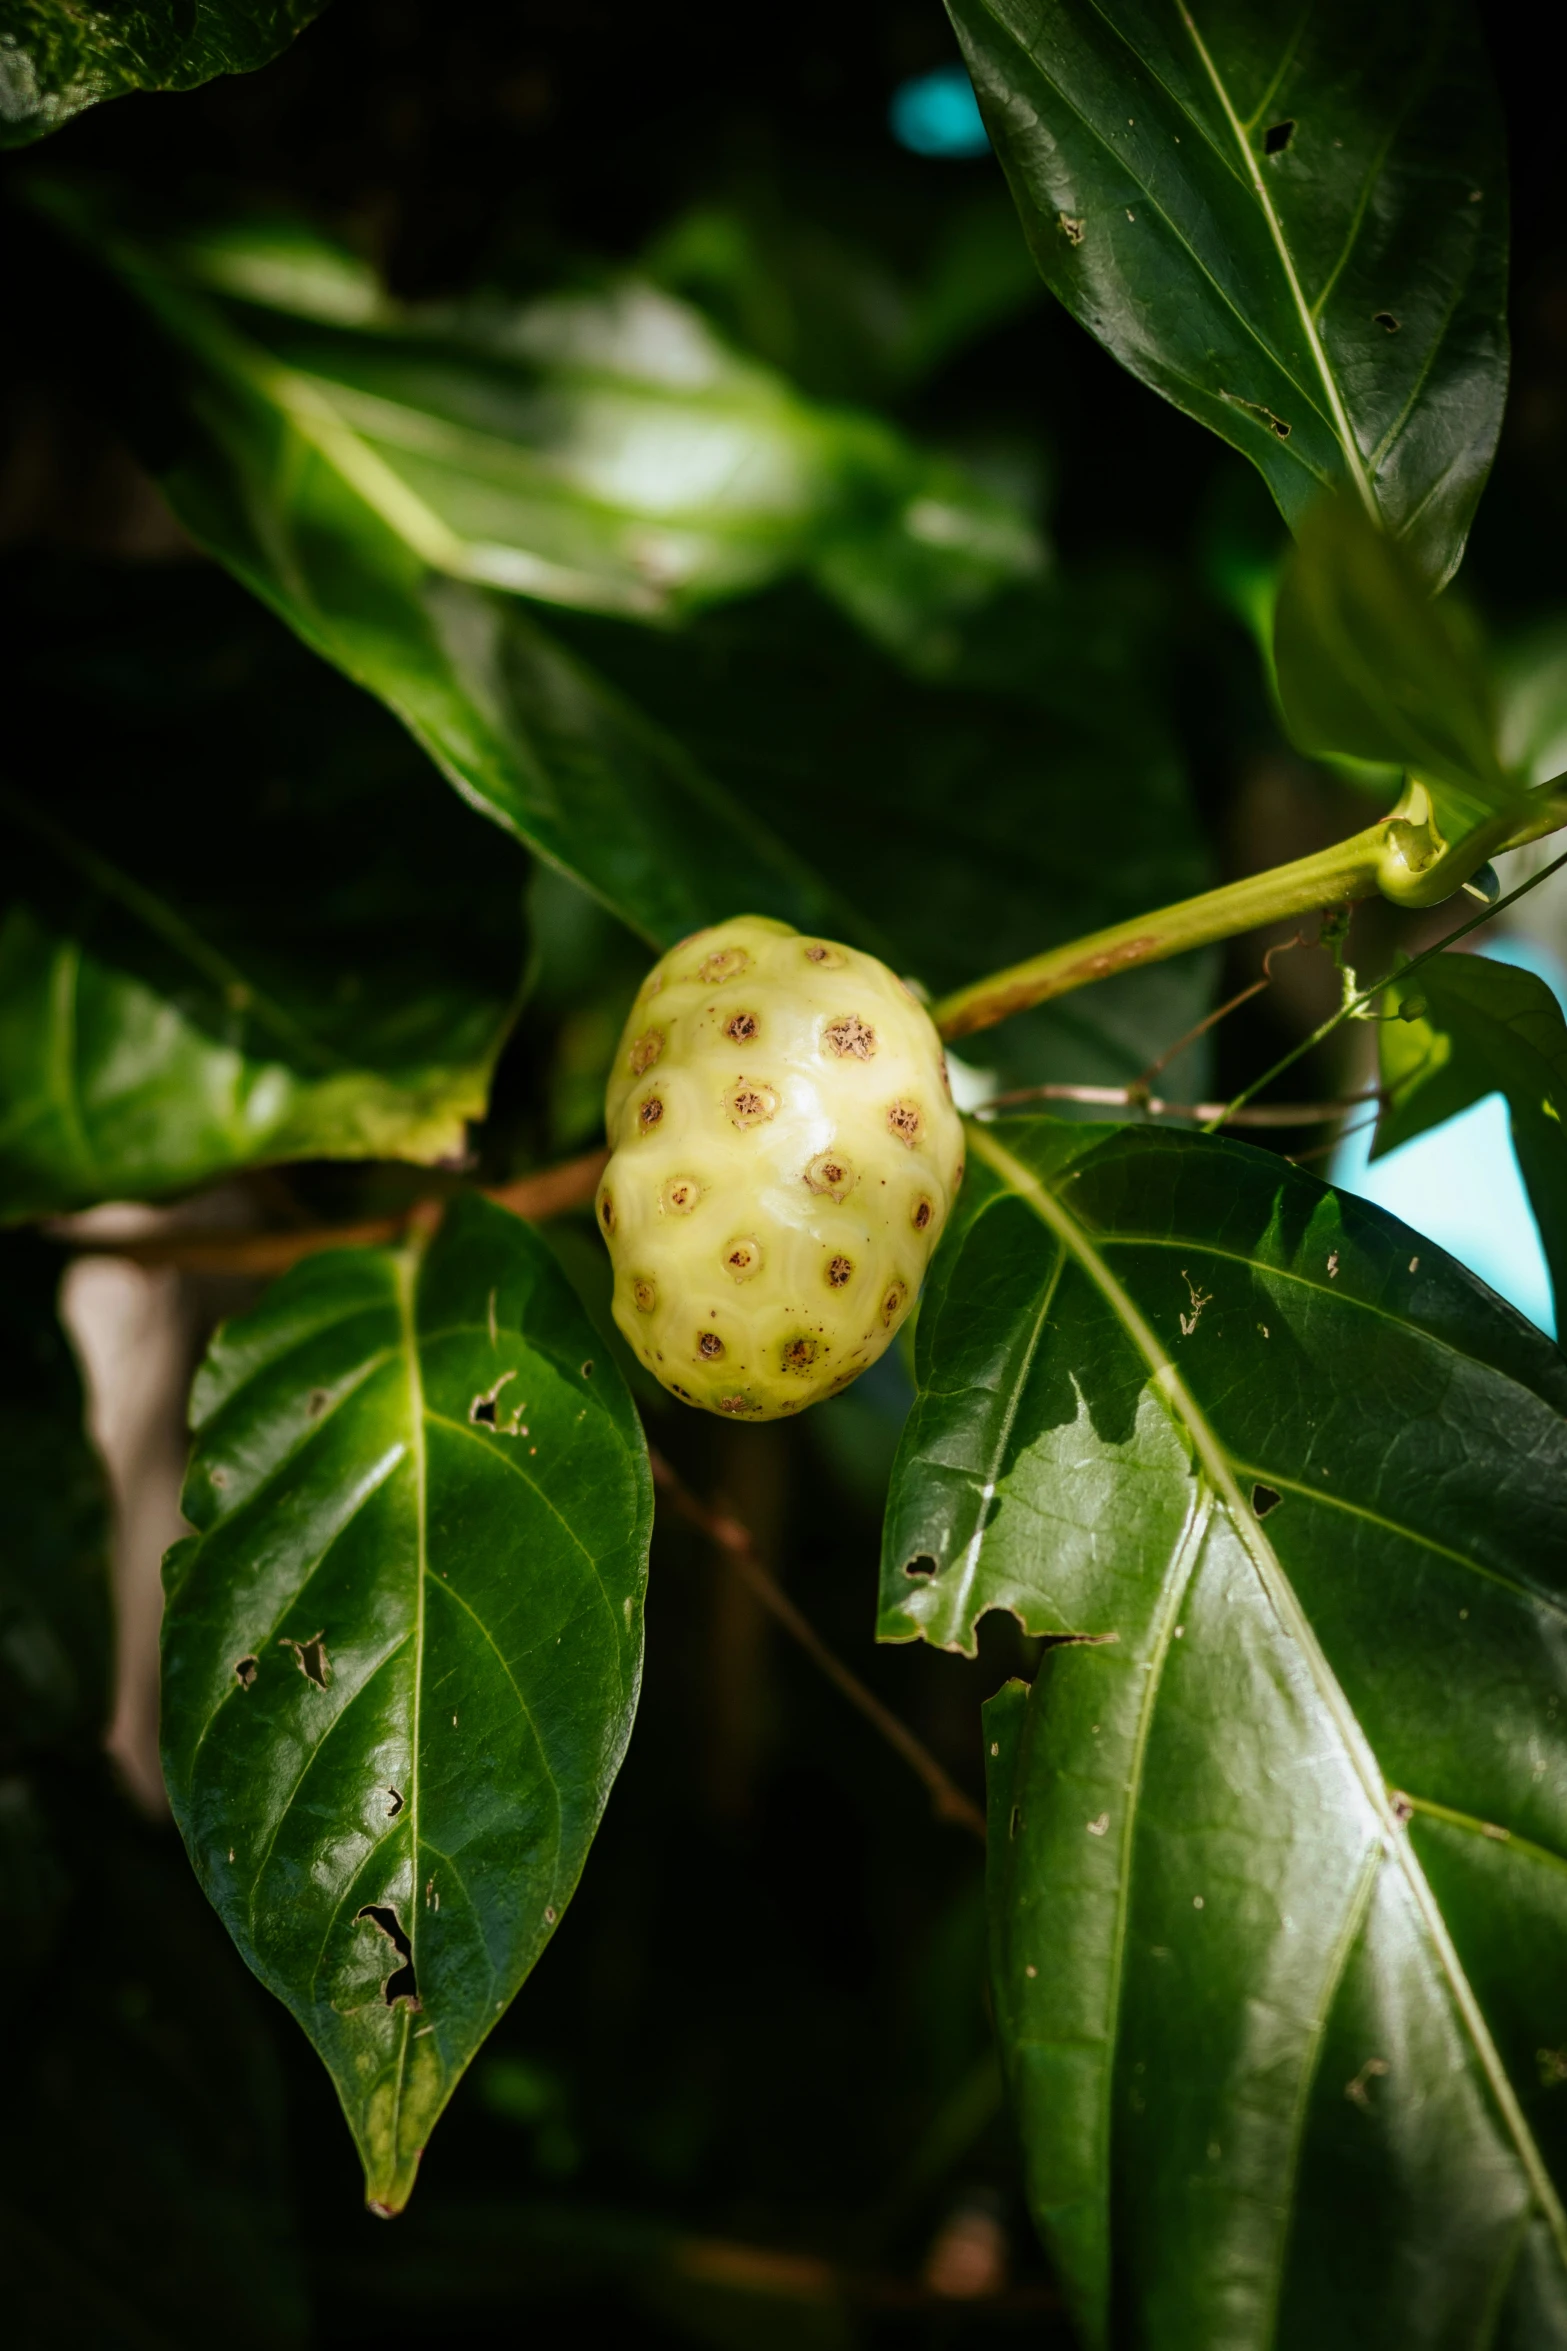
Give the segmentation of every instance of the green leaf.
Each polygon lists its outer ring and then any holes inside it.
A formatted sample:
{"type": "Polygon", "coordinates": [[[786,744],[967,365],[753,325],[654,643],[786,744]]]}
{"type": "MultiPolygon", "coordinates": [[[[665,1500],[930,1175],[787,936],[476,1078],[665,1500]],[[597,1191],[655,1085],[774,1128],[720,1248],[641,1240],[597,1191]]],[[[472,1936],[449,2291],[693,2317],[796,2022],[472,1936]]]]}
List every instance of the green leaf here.
{"type": "Polygon", "coordinates": [[[1567,1031],[1560,1006],[1549,987],[1532,972],[1474,954],[1445,954],[1388,990],[1383,1009],[1390,1015],[1379,1028],[1381,1079],[1391,1098],[1378,1123],[1373,1157],[1399,1146],[1498,1090],[1507,1100],[1514,1144],[1548,1260],[1559,1315],[1567,1316],[1567,1031]]]}
{"type": "Polygon", "coordinates": [[[1409,771],[1431,791],[1440,828],[1450,845],[1512,805],[1518,794],[1498,758],[1489,692],[1476,647],[1448,601],[1433,601],[1409,557],[1345,500],[1326,503],[1305,521],[1281,585],[1273,630],[1277,683],[1286,724],[1302,750],[1388,762],[1409,771]]]}
{"type": "Polygon", "coordinates": [[[112,9],[72,5],[72,0],[8,0],[0,40],[0,148],[19,147],[48,134],[86,108],[110,98],[141,90],[189,90],[219,75],[253,71],[272,61],[320,12],[326,0],[172,0],[122,0],[112,9]]]}
{"type": "Polygon", "coordinates": [[[300,1157],[437,1159],[463,1150],[466,1120],[479,1117],[521,982],[523,861],[464,815],[386,716],[320,666],[218,574],[183,566],[130,578],[107,568],[28,569],[0,584],[0,603],[16,665],[11,720],[38,759],[12,763],[0,810],[0,1214],[27,1215],[190,1186],[235,1168],[300,1157]]]}
{"type": "Polygon", "coordinates": [[[424,2144],[463,2071],[547,1944],[572,1893],[629,1737],[639,1684],[651,1487],[640,1426],[623,1387],[544,1244],[517,1220],[473,1197],[456,1205],[428,1249],[338,1251],[305,1263],[216,1339],[193,1392],[196,1447],[182,1505],[197,1533],[168,1554],[164,1651],[164,1756],[171,1803],[201,1880],[247,1961],[301,2022],[331,2073],[363,2160],[371,2204],[392,2211],[407,2201],[424,2144]]]}
{"type": "Polygon", "coordinates": [[[137,396],[162,388],[143,438],[162,447],[162,483],[189,530],[321,653],[389,704],[466,798],[581,882],[646,938],[662,945],[742,907],[813,927],[853,928],[853,915],[672,741],[568,654],[522,605],[479,580],[651,619],[807,564],[876,632],[913,646],[949,608],[962,609],[1041,561],[1036,537],[1011,508],[871,419],[811,408],[756,365],[730,356],[694,313],[647,287],[441,321],[392,314],[331,248],[238,233],[153,246],[125,239],[77,192],[48,188],[39,200],[78,237],[99,244],[160,330],[137,396]]]}
{"type": "Polygon", "coordinates": [[[1024,2141],[1030,2199],[1089,2345],[1335,2344],[1380,2351],[1476,2340],[1530,2349],[1567,2342],[1567,2103],[1567,1737],[1563,1664],[1567,1371],[1557,1351],[1465,1271],[1389,1218],[1244,1145],[1145,1129],[1089,1130],[1019,1120],[975,1133],[962,1209],[939,1251],[918,1326],[919,1392],[895,1473],[884,1556],[882,1633],[971,1649],[976,1618],[999,1606],[1051,1641],[1033,1689],[1005,1689],[987,1713],[993,1978],[998,2028],[1024,2141]]]}
{"type": "Polygon", "coordinates": [[[1506,392],[1506,179],[1501,119],[1474,15],[1462,0],[1397,0],[1370,16],[1352,0],[1313,0],[1290,16],[1248,0],[1123,0],[1089,11],[1055,0],[948,0],[982,109],[1043,277],[1068,308],[1136,375],[1253,459],[1293,525],[1327,488],[1342,486],[1406,544],[1420,571],[1440,583],[1455,569],[1495,446],[1506,392]]]}
{"type": "Polygon", "coordinates": [[[0,1535],[0,1764],[44,1746],[97,1743],[108,1713],[110,1626],[106,1564],[107,1516],[101,1472],[85,1432],[80,1378],[55,1312],[61,1262],[55,1249],[30,1236],[10,1235],[0,1242],[0,1489],[6,1496],[4,1533],[0,1535]]]}
{"type": "MultiPolygon", "coordinates": [[[[913,679],[883,651],[846,632],[819,602],[791,589],[705,616],[675,641],[603,622],[573,622],[572,635],[595,665],[687,743],[712,773],[865,914],[865,944],[939,993],[988,969],[1206,887],[1212,878],[1162,689],[1165,615],[1140,613],[1133,585],[1118,575],[1050,578],[945,631],[942,673],[913,679]]],[[[1129,972],[978,1039],[975,1058],[1010,1082],[1126,1082],[1203,1015],[1211,1000],[1212,960],[1199,955],[1156,971],[1129,972]]]]}

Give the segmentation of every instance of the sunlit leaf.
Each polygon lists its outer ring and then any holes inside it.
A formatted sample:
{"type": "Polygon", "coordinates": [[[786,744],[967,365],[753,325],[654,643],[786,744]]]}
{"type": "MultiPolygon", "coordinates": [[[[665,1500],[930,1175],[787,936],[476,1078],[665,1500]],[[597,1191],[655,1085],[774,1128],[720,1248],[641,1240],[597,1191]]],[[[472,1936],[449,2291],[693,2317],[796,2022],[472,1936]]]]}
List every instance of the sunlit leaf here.
{"type": "Polygon", "coordinates": [[[1552,990],[1532,972],[1474,954],[1441,955],[1389,989],[1382,1003],[1390,1016],[1378,1027],[1382,1081],[1391,1098],[1379,1121],[1372,1157],[1396,1148],[1499,1090],[1507,1100],[1513,1141],[1545,1251],[1559,1314],[1567,1308],[1567,1024],[1552,990]]]}
{"type": "Polygon", "coordinates": [[[168,1554],[163,1723],[169,1796],[200,1878],[248,1962],[300,2021],[332,2074],[365,2166],[369,2201],[386,2210],[406,2202],[426,2140],[466,2066],[549,1940],[571,1896],[629,1736],[639,1686],[651,1489],[640,1428],[624,1388],[548,1251],[527,1227],[473,1197],[456,1206],[428,1249],[339,1251],[305,1263],[216,1339],[193,1392],[196,1449],[182,1504],[197,1533],[168,1554]]]}
{"type": "Polygon", "coordinates": [[[113,7],[83,7],[66,0],[7,0],[0,32],[0,148],[22,146],[54,130],[86,108],[110,98],[144,90],[189,90],[219,75],[253,71],[269,63],[321,12],[326,0],[116,0],[113,7]]]}
{"type": "Polygon", "coordinates": [[[984,115],[1042,275],[1064,303],[1130,370],[1253,459],[1292,523],[1328,488],[1343,487],[1407,544],[1421,572],[1440,582],[1456,565],[1495,447],[1506,389],[1506,179],[1501,121],[1475,17],[1463,0],[1400,0],[1369,13],[1352,0],[1312,0],[1290,15],[1249,0],[1124,0],[1090,11],[1056,0],[948,0],[984,115]]]}
{"type": "Polygon", "coordinates": [[[1476,2339],[1518,2347],[1567,2341],[1567,2103],[1567,1737],[1563,1661],[1567,1371],[1555,1349],[1448,1258],[1387,1217],[1248,1147],[1204,1138],[1011,1122],[974,1135],[963,1207],[938,1256],[918,1329],[919,1392],[893,1481],[884,1564],[882,1632],[968,1648],[983,1610],[1009,1608],[1049,1647],[1032,1690],[1013,1684],[987,1710],[993,1980],[1001,2041],[1022,2131],[1030,2200],[1090,2345],[1339,2344],[1376,2351],[1476,2339]]]}
{"type": "Polygon", "coordinates": [[[0,806],[0,1213],[20,1215],[173,1190],[238,1167],[302,1157],[438,1159],[464,1149],[466,1121],[479,1117],[521,982],[523,859],[462,812],[386,715],[315,662],[216,572],[186,566],[138,578],[82,567],[12,575],[2,604],[15,668],[11,720],[33,757],[12,760],[0,806]]]}

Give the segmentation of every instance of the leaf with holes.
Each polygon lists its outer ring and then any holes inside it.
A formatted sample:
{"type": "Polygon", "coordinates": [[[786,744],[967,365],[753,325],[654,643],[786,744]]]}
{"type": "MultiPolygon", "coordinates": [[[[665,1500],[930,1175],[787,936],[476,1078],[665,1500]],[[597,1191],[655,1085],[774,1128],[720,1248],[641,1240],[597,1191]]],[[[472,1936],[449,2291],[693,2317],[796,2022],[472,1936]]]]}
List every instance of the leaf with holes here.
{"type": "Polygon", "coordinates": [[[193,1394],[196,1447],[182,1505],[197,1533],[168,1554],[163,1716],[169,1798],[200,1878],[251,1967],[296,2015],[329,2068],[363,2159],[370,2203],[389,2212],[406,2203],[425,2142],[465,2067],[536,1961],[571,1896],[630,1734],[639,1683],[651,1488],[641,1430],[623,1385],[549,1253],[530,1229],[479,1199],[455,1207],[427,1249],[337,1251],[302,1265],[215,1340],[193,1394]]]}
{"type": "Polygon", "coordinates": [[[113,10],[81,7],[70,0],[9,0],[0,39],[0,149],[25,145],[53,131],[86,108],[111,98],[143,90],[189,90],[220,75],[254,71],[270,63],[321,11],[327,0],[194,0],[122,0],[113,10]]]}
{"type": "Polygon", "coordinates": [[[998,2027],[1021,2126],[1031,2201],[1088,2343],[1182,2351],[1334,2342],[1369,2351],[1481,2340],[1523,2351],[1567,2343],[1567,1643],[1567,1371],[1555,1348],[1457,1265],[1386,1216],[1242,1144],[1016,1120],[974,1133],[963,1205],[939,1252],[918,1329],[918,1399],[901,1447],[887,1515],[882,1632],[971,1650],[979,1614],[999,1606],[1051,1641],[1033,1689],[1006,1687],[987,1709],[993,1979],[998,2027]]]}
{"type": "Polygon", "coordinates": [[[111,1197],[152,1197],[244,1167],[302,1157],[434,1160],[463,1151],[467,1120],[479,1117],[521,985],[523,858],[463,812],[387,715],[313,659],[233,585],[197,566],[164,567],[128,577],[123,567],[46,564],[0,585],[0,618],[15,659],[10,711],[17,740],[49,751],[11,764],[0,815],[0,1217],[60,1211],[111,1197]],[[221,789],[221,821],[243,829],[240,854],[214,829],[214,792],[221,789]]]}
{"type": "Polygon", "coordinates": [[[1042,275],[1068,308],[1133,372],[1253,459],[1292,524],[1325,488],[1344,486],[1408,545],[1422,572],[1440,582],[1455,568],[1495,448],[1506,387],[1506,180],[1501,120],[1477,26],[1465,0],[1396,0],[1369,13],[1353,0],[1313,0],[1287,14],[1250,0],[1122,0],[1090,10],[1059,0],[948,0],[980,102],[1042,275]]]}
{"type": "Polygon", "coordinates": [[[1551,989],[1532,972],[1472,953],[1439,956],[1388,991],[1384,1008],[1403,1017],[1385,1019],[1378,1029],[1382,1082],[1391,1098],[1379,1121],[1373,1157],[1396,1148],[1499,1090],[1508,1103],[1513,1141],[1550,1268],[1560,1322],[1567,1316],[1567,1022],[1551,989]]]}

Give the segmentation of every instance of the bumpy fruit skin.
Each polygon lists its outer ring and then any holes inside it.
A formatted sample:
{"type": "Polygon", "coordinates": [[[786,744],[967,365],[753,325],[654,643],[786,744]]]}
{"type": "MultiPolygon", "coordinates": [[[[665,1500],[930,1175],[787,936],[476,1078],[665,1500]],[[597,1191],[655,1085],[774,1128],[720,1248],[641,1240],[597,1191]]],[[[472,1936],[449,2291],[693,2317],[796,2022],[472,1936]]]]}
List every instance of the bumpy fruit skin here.
{"type": "Polygon", "coordinates": [[[754,1421],[790,1415],[845,1386],[883,1352],[912,1305],[964,1171],[963,1126],[951,1102],[940,1040],[927,1014],[901,981],[873,957],[762,917],[742,917],[697,934],[666,954],[644,982],[619,1044],[605,1102],[611,1157],[598,1190],[597,1213],[615,1267],[614,1314],[622,1333],[656,1378],[685,1402],[754,1421]]]}

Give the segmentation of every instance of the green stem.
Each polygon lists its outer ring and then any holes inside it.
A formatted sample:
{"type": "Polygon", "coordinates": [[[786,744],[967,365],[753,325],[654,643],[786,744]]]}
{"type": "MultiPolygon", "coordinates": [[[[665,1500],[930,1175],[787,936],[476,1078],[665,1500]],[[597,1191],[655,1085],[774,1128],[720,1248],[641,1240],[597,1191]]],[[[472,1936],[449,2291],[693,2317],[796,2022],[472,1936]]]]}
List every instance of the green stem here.
{"type": "Polygon", "coordinates": [[[1405,906],[1433,904],[1452,894],[1490,857],[1567,825],[1567,794],[1560,777],[1528,794],[1523,803],[1451,847],[1439,835],[1424,786],[1412,781],[1390,816],[1325,850],[1055,948],[960,988],[932,1005],[932,1016],[943,1038],[957,1039],[1124,970],[1156,962],[1292,916],[1338,907],[1380,893],[1405,906]]]}

